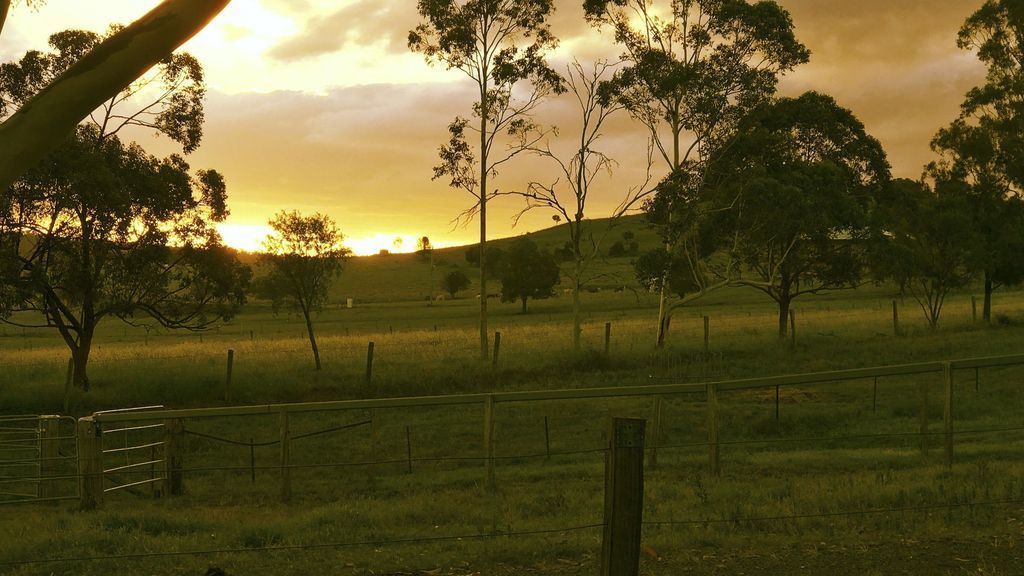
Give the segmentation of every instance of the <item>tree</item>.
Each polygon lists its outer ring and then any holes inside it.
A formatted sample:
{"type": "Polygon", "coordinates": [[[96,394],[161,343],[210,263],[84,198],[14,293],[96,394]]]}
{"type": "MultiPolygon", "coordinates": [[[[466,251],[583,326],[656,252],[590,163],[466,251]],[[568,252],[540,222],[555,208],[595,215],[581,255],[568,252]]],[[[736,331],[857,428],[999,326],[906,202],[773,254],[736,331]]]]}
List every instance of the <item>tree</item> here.
{"type": "Polygon", "coordinates": [[[296,311],[304,318],[316,370],[321,370],[322,366],[313,326],[313,316],[319,313],[328,299],[328,291],[332,282],[341,272],[345,258],[351,254],[350,250],[342,245],[344,237],[331,217],[318,213],[305,217],[296,211],[281,211],[267,223],[273,231],[264,241],[265,252],[260,255],[260,262],[269,269],[266,275],[258,279],[255,287],[258,294],[271,300],[275,313],[284,305],[296,311]]]}
{"type": "Polygon", "coordinates": [[[932,148],[941,158],[928,166],[927,173],[934,182],[936,190],[943,189],[948,193],[959,193],[965,196],[976,231],[980,234],[979,250],[970,259],[982,279],[984,288],[983,319],[990,321],[992,293],[1001,286],[1018,284],[1024,281],[1024,267],[1018,255],[1024,247],[1024,232],[1019,217],[1020,190],[1024,183],[1024,136],[1024,19],[1024,7],[1019,2],[1006,0],[988,0],[968,18],[958,34],[958,46],[976,52],[988,70],[984,84],[969,91],[957,119],[938,133],[932,142],[932,148]]]}
{"type": "MultiPolygon", "coordinates": [[[[489,245],[486,249],[486,253],[485,266],[486,274],[489,279],[495,279],[499,277],[501,268],[503,264],[505,253],[500,247],[493,245],[489,245]]],[[[481,261],[479,245],[473,245],[465,251],[465,258],[467,262],[479,269],[481,261]]]]}
{"type": "Polygon", "coordinates": [[[730,146],[709,162],[703,196],[719,208],[706,222],[705,238],[717,234],[735,262],[725,279],[762,291],[779,305],[778,336],[786,337],[790,304],[799,296],[858,286],[865,266],[864,246],[870,231],[870,210],[889,180],[889,166],[880,143],[866,133],[863,125],[850,111],[839,106],[831,97],[811,92],[796,98],[781,98],[762,106],[744,120],[730,146]]]}
{"type": "Polygon", "coordinates": [[[544,299],[554,295],[554,286],[559,283],[560,268],[551,255],[540,250],[530,238],[522,237],[513,242],[508,251],[501,273],[502,290],[501,295],[502,302],[510,302],[521,301],[523,314],[527,313],[527,302],[529,298],[544,299]]]}
{"type": "MultiPolygon", "coordinates": [[[[201,64],[186,53],[167,57],[152,76],[122,90],[91,114],[66,143],[8,189],[3,218],[6,257],[17,264],[4,267],[9,283],[20,286],[20,297],[8,301],[13,309],[42,312],[45,322],[33,326],[57,329],[73,354],[75,384],[88,388],[87,367],[97,324],[110,315],[132,323],[139,316],[166,328],[205,329],[217,320],[229,318],[243,301],[249,272],[223,247],[212,225],[228,216],[225,179],[215,171],[200,171],[192,176],[189,165],[178,154],[159,160],[135,144],[123,144],[118,133],[130,126],[151,130],[180,144],[186,153],[196,149],[202,136],[204,84],[201,64]],[[135,108],[130,107],[148,86],[157,96],[135,108]],[[29,251],[17,247],[29,243],[29,251]]],[[[104,38],[92,33],[72,30],[50,36],[51,52],[30,51],[19,62],[0,65],[0,106],[5,110],[33,104],[35,96],[104,45],[104,38]]]]}
{"type": "Polygon", "coordinates": [[[548,93],[560,90],[560,78],[546,65],[545,56],[557,43],[550,32],[547,20],[553,9],[553,0],[417,0],[417,10],[425,21],[409,34],[409,46],[413,51],[422,53],[429,63],[439,63],[462,72],[474,82],[478,94],[473,106],[474,126],[467,118],[457,117],[449,126],[450,141],[440,148],[441,164],[434,168],[434,178],[449,178],[451,187],[464,190],[475,199],[475,203],[459,218],[479,216],[481,256],[480,275],[480,358],[486,360],[489,353],[487,321],[487,202],[495,193],[487,181],[503,166],[542,138],[544,133],[530,119],[533,111],[548,93]],[[471,146],[467,140],[467,132],[476,133],[478,144],[471,146]],[[508,144],[503,151],[496,148],[502,135],[507,136],[508,144]],[[525,95],[518,89],[525,84],[530,86],[525,95]]]}
{"type": "Polygon", "coordinates": [[[982,318],[987,322],[991,319],[992,295],[999,287],[1024,283],[1024,261],[1019,257],[1024,249],[1024,215],[1021,196],[1001,166],[998,138],[990,122],[969,123],[965,118],[959,118],[948,127],[942,129],[932,142],[932,149],[941,155],[940,159],[929,164],[925,172],[932,178],[936,190],[946,194],[960,195],[964,199],[977,241],[973,246],[977,249],[970,257],[971,266],[982,277],[984,294],[982,318]]]}
{"type": "Polygon", "coordinates": [[[433,246],[428,236],[423,236],[417,240],[417,253],[421,259],[426,259],[429,263],[429,273],[428,306],[432,306],[434,297],[434,271],[435,269],[433,257],[433,246]]]}
{"type": "MultiPolygon", "coordinates": [[[[604,275],[591,272],[591,264],[600,256],[603,243],[621,217],[637,207],[652,191],[645,188],[650,179],[638,186],[629,188],[604,225],[596,226],[587,218],[587,205],[593,185],[602,175],[610,175],[615,164],[614,160],[598,149],[606,123],[623,107],[617,101],[603,98],[602,83],[616,66],[605,61],[599,61],[588,67],[575,60],[568,65],[564,79],[569,97],[574,100],[579,117],[572,136],[575,146],[570,155],[561,155],[551,147],[550,142],[532,147],[533,153],[551,162],[556,167],[557,179],[549,185],[532,180],[524,192],[512,192],[526,199],[526,207],[517,215],[517,219],[530,210],[540,208],[550,210],[555,222],[566,222],[565,230],[569,237],[565,247],[566,260],[573,262],[569,277],[572,283],[573,299],[573,350],[580,350],[582,313],[581,294],[585,285],[604,275]]],[[[625,249],[621,242],[616,242],[609,251],[608,256],[625,255],[625,249]],[[618,246],[622,254],[613,254],[618,246]]]]}
{"type": "Polygon", "coordinates": [[[453,270],[446,275],[442,280],[442,289],[449,293],[452,298],[456,297],[457,293],[466,290],[470,285],[470,280],[461,270],[453,270]]]}
{"type": "MultiPolygon", "coordinates": [[[[707,159],[730,139],[740,118],[775,92],[778,77],[809,59],[809,51],[795,39],[790,14],[772,1],[760,1],[752,4],[744,0],[674,0],[656,5],[650,0],[584,0],[586,15],[594,25],[611,27],[624,52],[622,58],[629,64],[617,72],[608,89],[608,96],[616,99],[648,130],[659,157],[664,160],[670,176],[684,173],[699,183],[707,159]]],[[[668,231],[669,225],[678,230],[680,222],[654,221],[661,229],[666,251],[671,252],[690,248],[685,240],[695,235],[668,231]]],[[[669,293],[668,282],[661,281],[657,345],[664,346],[670,312],[667,299],[669,293]]],[[[684,210],[662,210],[667,215],[683,214],[684,210]]],[[[671,203],[677,199],[663,196],[662,203],[671,203]]],[[[677,190],[672,187],[662,187],[663,193],[677,190]]],[[[700,255],[693,252],[686,257],[692,260],[700,255]]],[[[682,225],[699,226],[695,220],[682,225]]]]}
{"type": "Polygon", "coordinates": [[[972,279],[970,257],[979,241],[965,197],[958,193],[935,193],[922,182],[901,179],[893,182],[886,193],[881,196],[876,216],[877,225],[872,245],[872,261],[877,279],[892,279],[919,304],[931,329],[937,329],[944,303],[950,292],[968,285],[972,279]]]}
{"type": "MultiPolygon", "coordinates": [[[[128,27],[109,37],[41,91],[33,95],[0,124],[0,194],[4,194],[16,178],[72,134],[79,122],[170,55],[182,44],[207,25],[231,0],[166,0],[128,27]]],[[[0,16],[6,16],[12,0],[0,0],[0,16]]],[[[5,21],[0,17],[0,30],[5,21]]]]}
{"type": "Polygon", "coordinates": [[[179,156],[160,159],[146,153],[136,144],[125,144],[114,135],[100,141],[97,127],[81,126],[75,136],[16,182],[5,198],[0,216],[0,250],[6,282],[16,293],[4,298],[4,312],[37,312],[42,320],[30,320],[23,314],[5,317],[5,321],[18,326],[55,329],[69,348],[74,366],[74,383],[88,391],[90,384],[87,369],[98,326],[110,316],[134,325],[153,325],[174,329],[202,330],[221,320],[230,319],[244,300],[250,272],[221,242],[212,224],[227,216],[225,180],[215,171],[200,171],[192,175],[188,164],[179,156]]]}

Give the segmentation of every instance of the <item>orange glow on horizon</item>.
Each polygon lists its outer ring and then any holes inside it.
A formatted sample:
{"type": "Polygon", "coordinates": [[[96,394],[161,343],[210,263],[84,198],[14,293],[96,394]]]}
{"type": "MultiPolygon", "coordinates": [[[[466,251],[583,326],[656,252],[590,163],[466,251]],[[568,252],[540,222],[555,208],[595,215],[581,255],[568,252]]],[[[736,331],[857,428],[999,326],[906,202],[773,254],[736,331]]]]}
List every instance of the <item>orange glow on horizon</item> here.
{"type": "MultiPolygon", "coordinates": [[[[350,249],[355,256],[366,256],[378,254],[382,250],[386,250],[391,253],[408,253],[415,252],[418,248],[417,243],[421,236],[397,233],[377,233],[367,236],[345,237],[342,244],[350,249]]],[[[232,224],[219,224],[217,229],[221,236],[224,244],[237,250],[255,253],[262,252],[264,239],[274,231],[266,225],[232,224]]],[[[433,248],[440,248],[461,245],[457,242],[445,241],[432,242],[433,248]]]]}

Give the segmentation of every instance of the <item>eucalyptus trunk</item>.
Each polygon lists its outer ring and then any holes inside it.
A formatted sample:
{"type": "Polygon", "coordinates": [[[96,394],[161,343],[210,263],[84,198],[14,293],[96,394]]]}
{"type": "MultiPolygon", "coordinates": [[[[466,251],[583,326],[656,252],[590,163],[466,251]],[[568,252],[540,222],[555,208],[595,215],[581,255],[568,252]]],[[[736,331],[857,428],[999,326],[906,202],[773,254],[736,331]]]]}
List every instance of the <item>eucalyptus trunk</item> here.
{"type": "Polygon", "coordinates": [[[309,309],[304,306],[302,310],[311,347],[314,359],[316,371],[321,371],[322,368],[320,356],[309,309]]]}

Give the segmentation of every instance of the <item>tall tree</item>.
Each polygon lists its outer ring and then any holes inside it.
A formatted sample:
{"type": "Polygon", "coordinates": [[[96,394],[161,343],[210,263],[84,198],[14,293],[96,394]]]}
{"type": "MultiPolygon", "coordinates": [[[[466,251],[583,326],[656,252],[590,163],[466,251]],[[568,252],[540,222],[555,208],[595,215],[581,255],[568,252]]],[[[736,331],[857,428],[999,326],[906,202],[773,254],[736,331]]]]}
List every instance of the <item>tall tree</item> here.
{"type": "Polygon", "coordinates": [[[870,211],[889,180],[889,166],[880,143],[866,133],[863,125],[850,111],[839,106],[831,97],[811,92],[796,98],[781,98],[762,106],[742,121],[732,144],[709,162],[703,196],[728,209],[718,210],[706,223],[708,234],[718,234],[738,264],[733,269],[741,273],[731,279],[733,284],[749,286],[763,292],[779,305],[778,336],[786,336],[791,302],[800,296],[830,290],[855,287],[860,283],[865,263],[864,246],[870,231],[870,211]]]}
{"type": "Polygon", "coordinates": [[[510,302],[521,301],[522,313],[527,313],[527,302],[529,298],[544,299],[554,295],[554,286],[559,283],[560,269],[552,256],[538,247],[533,241],[526,237],[521,237],[513,242],[509,248],[501,272],[501,281],[502,285],[501,298],[502,302],[510,302]]]}
{"type": "Polygon", "coordinates": [[[1020,192],[1009,178],[1002,164],[999,137],[992,123],[983,117],[973,122],[960,118],[941,130],[932,142],[932,149],[940,155],[940,159],[929,164],[925,173],[933,179],[936,190],[944,194],[955,194],[963,197],[978,241],[972,244],[976,249],[970,258],[971,267],[981,276],[983,287],[983,318],[987,323],[991,318],[993,292],[1003,286],[1017,285],[1024,281],[1024,260],[1020,256],[1024,249],[1024,217],[1020,192]]]}
{"type": "Polygon", "coordinates": [[[534,147],[532,152],[554,163],[558,178],[549,184],[536,181],[530,182],[526,190],[512,193],[526,198],[526,208],[517,215],[517,219],[528,211],[539,208],[552,210],[554,222],[566,222],[565,230],[569,237],[567,248],[571,254],[572,268],[569,273],[573,294],[572,310],[573,314],[572,338],[573,349],[578,351],[581,345],[582,289],[590,282],[604,274],[591,273],[591,265],[601,254],[602,247],[610,231],[618,224],[621,217],[639,206],[654,191],[646,187],[650,180],[650,169],[647,181],[628,189],[608,219],[597,227],[587,216],[587,204],[595,183],[603,176],[610,175],[616,161],[600,150],[599,146],[608,120],[624,108],[619,101],[603,97],[602,84],[613,71],[616,65],[605,61],[599,61],[587,67],[575,60],[568,67],[564,76],[568,97],[574,101],[578,118],[569,137],[575,144],[571,154],[561,154],[548,143],[534,147]]]}
{"type": "MultiPolygon", "coordinates": [[[[676,0],[660,2],[649,0],[584,0],[586,15],[595,25],[611,27],[629,65],[618,72],[611,84],[612,93],[649,132],[669,174],[683,173],[700,180],[706,159],[732,135],[736,124],[747,112],[774,93],[779,76],[809,59],[809,52],[795,37],[790,14],[773,1],[721,0],[676,0]]],[[[669,319],[667,269],[661,281],[657,344],[663,347],[669,319]]],[[[667,253],[687,246],[674,244],[681,235],[669,232],[670,221],[660,223],[667,253]]],[[[671,216],[677,210],[661,211],[671,216]]],[[[677,189],[669,186],[665,193],[677,189]]]]}
{"type": "Polygon", "coordinates": [[[256,292],[271,300],[276,313],[282,306],[289,306],[301,314],[305,323],[316,370],[322,370],[321,360],[313,326],[313,317],[321,311],[328,298],[328,290],[335,277],[341,272],[344,261],[352,252],[342,245],[344,238],[331,218],[319,213],[309,216],[303,216],[295,211],[282,211],[268,222],[274,234],[268,235],[264,243],[265,252],[260,256],[260,262],[270,268],[264,277],[259,278],[256,284],[256,292]]]}
{"type": "MultiPolygon", "coordinates": [[[[224,178],[214,171],[201,171],[192,176],[188,164],[177,155],[161,160],[147,154],[137,145],[123,143],[119,135],[127,126],[151,130],[178,143],[187,154],[197,148],[202,136],[204,81],[201,64],[187,53],[167,57],[152,74],[117,93],[95,110],[63,147],[9,188],[5,232],[13,241],[8,254],[22,262],[14,282],[26,274],[31,280],[20,306],[42,312],[47,320],[42,326],[56,328],[72,351],[76,384],[88,386],[86,370],[96,326],[107,315],[130,321],[138,313],[167,328],[203,329],[218,319],[229,317],[241,300],[247,273],[221,247],[212,225],[228,216],[224,178]],[[26,258],[18,252],[16,238],[28,238],[35,243],[26,258]],[[220,271],[205,268],[218,253],[220,271]],[[169,242],[182,246],[168,253],[169,242]],[[219,307],[212,316],[207,315],[214,303],[219,307]]],[[[49,52],[29,51],[20,61],[0,65],[0,112],[31,105],[41,92],[104,45],[106,38],[90,32],[71,30],[51,35],[49,52]]],[[[113,27],[107,38],[116,37],[121,29],[113,27]]]]}
{"type": "Polygon", "coordinates": [[[1014,0],[987,0],[963,25],[958,36],[958,45],[964,49],[974,51],[987,68],[985,83],[969,91],[962,105],[959,117],[936,135],[931,145],[941,158],[928,166],[927,173],[934,181],[936,188],[964,195],[977,231],[981,234],[980,251],[970,258],[982,278],[984,289],[983,319],[990,321],[992,294],[999,286],[1017,284],[1024,280],[1024,266],[1017,255],[1024,246],[1024,233],[1018,217],[1018,209],[1024,184],[1024,48],[1024,4],[1014,0]]]}
{"type": "Polygon", "coordinates": [[[424,21],[409,33],[408,44],[412,50],[423,54],[427,61],[461,71],[474,83],[477,93],[472,112],[475,122],[458,116],[449,126],[450,141],[440,148],[441,164],[434,168],[434,178],[448,178],[452,188],[465,190],[476,201],[460,218],[480,217],[480,358],[486,360],[489,353],[487,321],[487,202],[496,194],[488,178],[496,175],[501,167],[542,139],[544,133],[531,119],[532,113],[547,94],[561,90],[560,78],[546,63],[545,56],[557,43],[549,30],[548,19],[553,10],[553,0],[418,0],[417,9],[424,21]],[[467,132],[479,138],[472,146],[467,140],[467,132]],[[508,145],[499,148],[502,135],[508,145]]]}
{"type": "Polygon", "coordinates": [[[133,325],[153,325],[174,329],[202,330],[233,315],[242,303],[250,272],[222,244],[212,224],[226,218],[226,186],[221,175],[211,170],[191,174],[189,166],[179,155],[159,160],[137,145],[123,143],[116,135],[100,140],[98,128],[86,124],[72,138],[18,180],[10,190],[0,213],[0,257],[6,281],[16,292],[5,300],[5,312],[23,312],[5,317],[5,321],[19,326],[54,329],[68,346],[74,365],[74,383],[89,389],[88,365],[98,326],[107,318],[116,318],[133,325]]]}
{"type": "MultiPolygon", "coordinates": [[[[19,109],[0,124],[0,194],[4,194],[16,178],[72,134],[79,123],[103,103],[114,97],[170,55],[186,41],[203,28],[227,5],[230,0],[164,0],[161,4],[131,25],[108,38],[42,90],[20,105],[19,109]]],[[[0,9],[8,9],[12,0],[0,0],[0,9]]]]}

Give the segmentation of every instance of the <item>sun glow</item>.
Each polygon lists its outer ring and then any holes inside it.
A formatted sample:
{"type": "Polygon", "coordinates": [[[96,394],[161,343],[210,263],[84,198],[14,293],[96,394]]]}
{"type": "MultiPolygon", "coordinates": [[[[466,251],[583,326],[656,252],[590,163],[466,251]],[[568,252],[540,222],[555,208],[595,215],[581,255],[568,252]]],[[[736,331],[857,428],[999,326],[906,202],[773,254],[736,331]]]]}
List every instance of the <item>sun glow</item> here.
{"type": "Polygon", "coordinates": [[[228,224],[218,224],[217,229],[221,236],[224,244],[235,249],[250,252],[259,252],[263,250],[263,241],[272,231],[271,227],[264,225],[228,224]]]}
{"type": "MultiPolygon", "coordinates": [[[[415,252],[418,248],[418,242],[421,236],[397,233],[378,233],[367,236],[351,237],[346,236],[341,244],[353,251],[353,255],[360,256],[368,256],[378,254],[385,250],[389,253],[408,253],[415,252]]],[[[263,242],[267,236],[272,234],[273,230],[268,225],[234,224],[219,224],[217,229],[221,236],[224,244],[237,250],[255,253],[264,251],[263,242]]],[[[457,242],[432,240],[432,246],[437,249],[460,244],[457,242]]]]}

